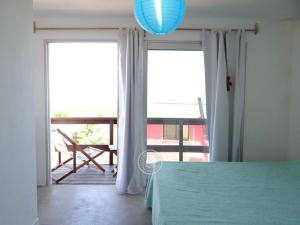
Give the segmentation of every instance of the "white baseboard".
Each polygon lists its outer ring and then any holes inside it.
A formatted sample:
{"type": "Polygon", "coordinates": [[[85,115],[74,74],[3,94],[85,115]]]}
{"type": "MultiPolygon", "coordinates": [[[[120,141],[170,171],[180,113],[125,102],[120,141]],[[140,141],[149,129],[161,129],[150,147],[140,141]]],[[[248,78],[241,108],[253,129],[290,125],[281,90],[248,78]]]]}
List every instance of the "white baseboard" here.
{"type": "Polygon", "coordinates": [[[39,225],[39,219],[38,217],[32,225],[39,225]]]}

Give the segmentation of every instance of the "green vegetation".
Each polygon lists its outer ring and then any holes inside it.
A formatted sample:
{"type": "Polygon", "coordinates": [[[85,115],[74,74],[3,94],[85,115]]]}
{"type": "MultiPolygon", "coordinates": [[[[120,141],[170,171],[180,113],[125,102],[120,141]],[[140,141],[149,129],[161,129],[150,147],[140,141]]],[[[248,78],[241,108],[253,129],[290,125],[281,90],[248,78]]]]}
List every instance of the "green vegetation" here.
{"type": "MultiPolygon", "coordinates": [[[[73,140],[74,140],[79,144],[86,144],[86,145],[90,144],[94,145],[105,144],[109,143],[108,136],[107,138],[107,133],[108,133],[105,128],[103,130],[103,126],[94,124],[86,124],[77,129],[76,128],[71,131],[73,140]]],[[[69,117],[71,114],[73,117],[73,113],[75,115],[79,112],[76,112],[55,111],[51,113],[52,118],[56,118],[69,117]]],[[[104,113],[102,112],[96,112],[97,117],[103,117],[104,113]]],[[[67,126],[69,125],[64,125],[67,126]]]]}
{"type": "Polygon", "coordinates": [[[66,112],[54,112],[52,115],[52,117],[56,118],[58,117],[62,118],[60,117],[68,117],[68,113],[66,112]]]}
{"type": "Polygon", "coordinates": [[[80,130],[73,133],[73,140],[80,144],[103,144],[108,143],[108,139],[105,136],[105,131],[98,126],[97,125],[87,124],[88,125],[84,125],[80,130]]]}

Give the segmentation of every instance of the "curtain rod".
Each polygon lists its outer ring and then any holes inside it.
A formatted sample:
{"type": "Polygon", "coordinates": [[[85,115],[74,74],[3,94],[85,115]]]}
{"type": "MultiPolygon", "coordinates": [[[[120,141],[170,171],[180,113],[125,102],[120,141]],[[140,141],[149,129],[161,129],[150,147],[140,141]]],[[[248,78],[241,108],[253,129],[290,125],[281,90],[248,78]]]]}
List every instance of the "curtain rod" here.
{"type": "MultiPolygon", "coordinates": [[[[87,30],[117,30],[120,28],[114,27],[38,27],[36,24],[36,22],[33,22],[33,32],[36,33],[40,31],[68,31],[87,30]]],[[[177,31],[209,31],[214,30],[211,28],[178,28],[177,31]]],[[[259,24],[257,23],[255,23],[254,27],[245,29],[246,32],[251,32],[255,34],[256,35],[259,31],[259,24]]],[[[228,30],[234,31],[238,31],[240,29],[234,28],[232,28],[228,30]]]]}

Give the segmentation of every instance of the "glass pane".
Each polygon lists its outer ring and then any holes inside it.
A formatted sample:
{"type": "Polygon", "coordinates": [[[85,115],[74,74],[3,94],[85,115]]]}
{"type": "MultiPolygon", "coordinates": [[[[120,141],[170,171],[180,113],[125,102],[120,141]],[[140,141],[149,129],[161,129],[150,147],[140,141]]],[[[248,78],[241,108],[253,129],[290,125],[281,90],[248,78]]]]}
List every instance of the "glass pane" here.
{"type": "Polygon", "coordinates": [[[147,153],[147,163],[150,164],[157,163],[155,162],[162,161],[179,161],[179,153],[177,152],[152,152],[152,151],[147,153]]]}
{"type": "MultiPolygon", "coordinates": [[[[148,89],[147,115],[150,122],[154,122],[158,121],[162,124],[148,124],[147,129],[147,144],[152,146],[155,150],[160,151],[160,153],[148,153],[149,157],[156,154],[160,156],[161,160],[174,161],[179,161],[179,142],[183,140],[183,145],[188,146],[208,146],[207,134],[207,130],[206,126],[196,125],[191,124],[183,126],[182,134],[179,129],[179,124],[190,119],[206,119],[206,106],[205,83],[204,58],[202,51],[166,50],[148,50],[148,89]]],[[[204,161],[197,153],[192,157],[187,157],[195,160],[200,158],[204,161]]],[[[157,157],[151,159],[155,161],[157,157]]]]}
{"type": "Polygon", "coordinates": [[[168,140],[177,140],[178,138],[178,126],[176,125],[171,125],[173,124],[169,125],[166,124],[162,126],[164,126],[164,132],[163,139],[168,140]]]}
{"type": "Polygon", "coordinates": [[[183,140],[189,140],[189,126],[187,125],[183,125],[183,140]]]}
{"type": "Polygon", "coordinates": [[[183,161],[188,162],[208,162],[209,160],[209,153],[190,153],[184,152],[183,155],[183,161]]]}
{"type": "Polygon", "coordinates": [[[206,118],[205,72],[204,71],[204,59],[202,51],[180,51],[158,50],[148,50],[148,117],[171,118],[206,118]]]}

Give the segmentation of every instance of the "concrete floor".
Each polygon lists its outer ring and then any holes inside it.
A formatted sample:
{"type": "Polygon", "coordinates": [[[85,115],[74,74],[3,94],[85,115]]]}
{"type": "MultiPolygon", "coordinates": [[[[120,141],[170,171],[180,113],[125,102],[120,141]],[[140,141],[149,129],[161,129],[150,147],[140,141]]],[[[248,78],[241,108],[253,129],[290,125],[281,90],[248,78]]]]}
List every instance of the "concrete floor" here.
{"type": "Polygon", "coordinates": [[[54,185],[50,187],[44,187],[38,188],[38,205],[40,224],[43,225],[151,225],[151,211],[143,206],[144,195],[134,196],[117,194],[113,185],[54,185]]]}

